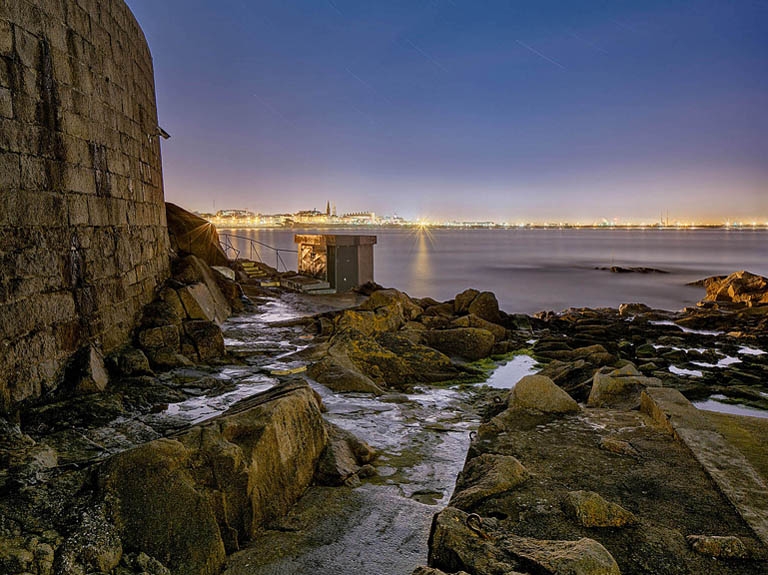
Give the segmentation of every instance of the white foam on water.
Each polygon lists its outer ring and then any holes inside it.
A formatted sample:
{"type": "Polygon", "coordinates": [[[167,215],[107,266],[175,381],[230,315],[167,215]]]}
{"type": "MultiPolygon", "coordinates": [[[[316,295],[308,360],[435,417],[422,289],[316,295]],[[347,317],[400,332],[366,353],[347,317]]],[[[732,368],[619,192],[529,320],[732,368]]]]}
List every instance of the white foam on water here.
{"type": "Polygon", "coordinates": [[[692,370],[681,368],[674,366],[670,366],[669,369],[670,372],[676,375],[684,376],[699,377],[703,377],[703,372],[699,370],[692,370]]]}
{"type": "Polygon", "coordinates": [[[715,364],[704,362],[700,362],[694,361],[690,362],[691,364],[702,367],[709,368],[724,368],[729,366],[735,364],[741,363],[741,360],[735,357],[726,356],[715,364]]]}
{"type": "Polygon", "coordinates": [[[667,348],[672,350],[688,352],[693,351],[700,353],[705,353],[710,350],[703,348],[683,348],[675,346],[670,346],[659,344],[652,344],[652,347],[656,350],[663,349],[667,348]]]}
{"type": "Polygon", "coordinates": [[[681,330],[682,332],[687,333],[701,335],[707,335],[714,336],[723,335],[724,332],[719,331],[703,330],[698,330],[684,327],[677,324],[671,321],[667,320],[663,320],[661,321],[654,321],[648,322],[652,325],[663,326],[673,326],[681,330]]]}
{"type": "Polygon", "coordinates": [[[756,356],[764,355],[766,352],[762,350],[745,346],[739,347],[738,353],[743,355],[747,355],[756,356]]]}

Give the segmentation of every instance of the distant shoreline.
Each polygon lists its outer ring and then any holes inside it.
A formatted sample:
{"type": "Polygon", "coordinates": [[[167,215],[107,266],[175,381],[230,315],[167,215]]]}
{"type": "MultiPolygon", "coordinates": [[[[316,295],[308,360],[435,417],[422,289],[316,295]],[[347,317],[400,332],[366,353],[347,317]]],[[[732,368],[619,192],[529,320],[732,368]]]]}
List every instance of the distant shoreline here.
{"type": "Polygon", "coordinates": [[[219,230],[290,230],[294,229],[303,230],[313,229],[346,230],[406,229],[411,230],[513,230],[583,230],[616,231],[724,231],[743,232],[768,231],[768,225],[749,226],[702,225],[690,226],[645,226],[635,225],[587,226],[565,225],[529,225],[517,226],[496,224],[490,225],[477,224],[457,225],[437,224],[431,225],[415,224],[382,224],[360,225],[326,224],[296,224],[288,226],[274,225],[255,225],[217,223],[211,222],[219,230]]]}

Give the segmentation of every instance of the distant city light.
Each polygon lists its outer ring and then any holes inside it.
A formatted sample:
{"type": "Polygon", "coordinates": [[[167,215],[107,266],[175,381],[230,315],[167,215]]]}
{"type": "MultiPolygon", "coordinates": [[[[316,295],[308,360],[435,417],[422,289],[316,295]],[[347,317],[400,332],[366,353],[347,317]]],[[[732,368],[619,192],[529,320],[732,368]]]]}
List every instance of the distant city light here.
{"type": "Polygon", "coordinates": [[[543,221],[527,221],[517,220],[513,223],[508,220],[497,222],[490,220],[480,221],[452,220],[440,221],[425,217],[409,220],[397,215],[378,215],[372,211],[351,212],[337,215],[335,206],[328,202],[324,211],[315,209],[303,210],[293,213],[263,214],[241,209],[232,209],[220,210],[215,213],[198,213],[202,217],[218,227],[225,228],[337,227],[377,226],[382,227],[408,227],[422,229],[438,227],[446,228],[523,229],[533,228],[582,229],[606,228],[611,229],[657,229],[690,230],[705,227],[736,229],[768,229],[768,220],[763,223],[756,219],[746,223],[730,220],[719,223],[705,224],[693,221],[661,219],[655,222],[644,220],[634,224],[620,217],[594,219],[591,223],[580,220],[573,222],[562,220],[557,222],[543,221]]]}

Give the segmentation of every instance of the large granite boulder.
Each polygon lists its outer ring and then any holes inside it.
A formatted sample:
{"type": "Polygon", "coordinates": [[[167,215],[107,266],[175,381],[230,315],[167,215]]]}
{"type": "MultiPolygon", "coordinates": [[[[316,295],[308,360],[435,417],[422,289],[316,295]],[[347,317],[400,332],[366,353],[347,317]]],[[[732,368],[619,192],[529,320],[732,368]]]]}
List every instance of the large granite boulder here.
{"type": "MultiPolygon", "coordinates": [[[[202,319],[195,319],[184,322],[183,327],[185,336],[190,340],[194,348],[196,358],[203,362],[207,362],[225,356],[225,345],[222,331],[215,323],[202,319]]],[[[191,352],[184,355],[192,356],[191,352]]]]}
{"type": "Polygon", "coordinates": [[[172,324],[157,327],[153,327],[142,329],[137,333],[137,343],[142,349],[152,351],[160,349],[168,349],[178,351],[180,344],[180,336],[179,327],[172,324]]]}
{"type": "Polygon", "coordinates": [[[574,413],[580,410],[579,406],[574,399],[547,377],[539,375],[529,375],[522,378],[511,391],[508,398],[508,406],[511,411],[522,410],[533,411],[542,413],[561,414],[574,413]]]}
{"type": "Polygon", "coordinates": [[[197,283],[180,288],[177,293],[184,307],[187,317],[194,320],[203,320],[214,321],[221,325],[228,315],[228,307],[217,307],[217,303],[214,295],[204,283],[197,283]]]}
{"type": "Polygon", "coordinates": [[[396,333],[382,333],[375,338],[377,343],[402,359],[408,367],[409,373],[406,377],[414,382],[435,383],[453,379],[461,374],[451,361],[449,357],[437,350],[420,343],[424,338],[426,332],[420,331],[413,332],[408,330],[402,330],[396,333]]]}
{"type": "Polygon", "coordinates": [[[343,354],[327,355],[309,366],[307,372],[310,377],[336,392],[353,392],[372,393],[376,395],[382,395],[385,391],[370,378],[362,373],[349,357],[343,354]]]}
{"type": "Polygon", "coordinates": [[[491,292],[485,291],[477,295],[467,309],[469,313],[487,321],[495,323],[501,321],[501,316],[498,302],[496,296],[491,292]]]}
{"type": "Polygon", "coordinates": [[[404,358],[382,346],[376,339],[352,330],[347,330],[336,335],[332,341],[329,350],[329,354],[336,357],[343,356],[349,358],[359,371],[374,381],[378,385],[395,385],[406,383],[413,372],[404,358]]]}
{"type": "Polygon", "coordinates": [[[229,260],[221,247],[218,234],[215,226],[202,218],[183,209],[173,203],[166,203],[166,216],[171,247],[175,252],[193,254],[201,259],[211,266],[229,266],[229,260]]]}
{"type": "Polygon", "coordinates": [[[475,289],[468,289],[455,296],[453,303],[453,312],[457,315],[462,315],[471,314],[486,321],[493,323],[498,323],[501,319],[501,314],[495,294],[487,291],[481,292],[475,289]]]}
{"type": "Polygon", "coordinates": [[[514,489],[526,481],[531,476],[523,465],[514,457],[506,455],[490,454],[482,454],[468,461],[457,482],[457,489],[451,501],[452,506],[465,510],[470,510],[476,505],[486,499],[514,489]]]}
{"type": "Polygon", "coordinates": [[[405,294],[395,289],[381,289],[371,293],[368,299],[355,309],[346,310],[337,315],[335,331],[353,330],[369,336],[385,332],[395,332],[408,322],[419,318],[424,310],[405,294]]]}
{"type": "Polygon", "coordinates": [[[179,572],[211,575],[217,573],[225,557],[225,548],[214,510],[208,497],[196,489],[196,481],[189,469],[193,463],[193,452],[177,440],[159,439],[118,455],[109,462],[102,474],[102,488],[107,496],[117,500],[117,513],[121,527],[120,536],[126,547],[146,551],[179,572]]]}
{"type": "Polygon", "coordinates": [[[567,514],[571,515],[581,526],[588,527],[617,528],[637,524],[637,519],[633,514],[617,504],[607,501],[598,494],[590,491],[574,491],[568,493],[563,502],[563,507],[567,514]]]}
{"type": "Polygon", "coordinates": [[[618,565],[612,555],[598,542],[589,538],[582,538],[575,541],[543,540],[521,537],[515,537],[509,539],[506,549],[515,555],[522,558],[534,566],[539,572],[555,575],[621,575],[618,565]]]}
{"type": "Polygon", "coordinates": [[[312,482],[317,462],[326,445],[327,435],[318,399],[306,383],[291,383],[250,400],[252,407],[245,405],[229,414],[177,436],[155,440],[112,457],[98,472],[99,492],[110,504],[124,550],[144,551],[170,568],[172,572],[193,575],[212,575],[220,572],[226,553],[235,551],[268,522],[285,514],[312,482]]]}
{"type": "Polygon", "coordinates": [[[396,331],[404,324],[405,320],[400,309],[396,306],[390,307],[383,307],[376,310],[363,310],[357,309],[345,310],[336,317],[335,332],[338,333],[350,330],[369,336],[384,332],[396,331]]]}
{"type": "Polygon", "coordinates": [[[496,340],[492,333],[484,329],[469,327],[467,328],[457,328],[427,331],[424,336],[425,343],[430,346],[449,356],[456,356],[465,358],[472,361],[488,357],[491,353],[496,340]]]}
{"type": "Polygon", "coordinates": [[[492,333],[497,342],[504,340],[506,336],[506,329],[500,325],[481,318],[473,314],[469,314],[457,318],[451,323],[452,327],[471,327],[483,329],[492,333]]]}
{"type": "Polygon", "coordinates": [[[381,289],[372,293],[368,299],[359,306],[359,310],[377,311],[383,308],[393,308],[395,313],[403,317],[407,321],[416,320],[423,312],[422,308],[407,295],[395,289],[381,289]]]}
{"type": "Polygon", "coordinates": [[[143,329],[171,325],[180,325],[183,320],[187,317],[186,311],[181,303],[177,291],[169,288],[164,288],[161,294],[167,290],[175,296],[175,300],[165,293],[166,300],[162,296],[144,307],[139,329],[143,329]]]}
{"type": "Polygon", "coordinates": [[[592,381],[596,368],[582,359],[571,361],[550,360],[538,373],[538,375],[549,377],[556,385],[564,390],[572,397],[578,401],[586,402],[591,388],[592,381]]]}
{"type": "Polygon", "coordinates": [[[328,442],[318,462],[315,477],[316,482],[322,485],[336,485],[349,484],[353,485],[359,483],[358,475],[364,465],[372,463],[376,456],[376,451],[367,444],[351,433],[331,423],[326,423],[328,434],[328,442]]]}
{"type": "Polygon", "coordinates": [[[547,348],[537,345],[534,350],[537,357],[545,359],[557,360],[565,362],[574,362],[580,360],[597,367],[613,364],[618,358],[607,351],[603,345],[595,344],[588,346],[572,349],[564,343],[561,348],[554,348],[554,345],[547,348]]]}
{"type": "Polygon", "coordinates": [[[453,312],[459,315],[468,313],[469,307],[475,299],[480,293],[480,291],[475,289],[470,288],[456,295],[454,299],[453,312]]]}
{"type": "Polygon", "coordinates": [[[629,363],[619,369],[604,368],[595,373],[588,401],[588,407],[622,407],[631,408],[639,405],[640,396],[645,387],[659,387],[663,384],[659,378],[645,376],[635,368],[633,364],[629,363]]]}
{"type": "Polygon", "coordinates": [[[115,368],[121,376],[132,377],[144,375],[154,375],[150,367],[149,361],[145,354],[140,350],[132,347],[127,347],[120,352],[115,358],[115,368]]]}
{"type": "Polygon", "coordinates": [[[187,316],[192,319],[205,319],[220,324],[227,319],[232,312],[230,305],[221,290],[213,271],[202,261],[192,254],[180,260],[174,264],[174,279],[186,285],[176,290],[187,316]]]}
{"type": "Polygon", "coordinates": [[[207,362],[224,356],[225,352],[222,332],[219,327],[232,313],[232,308],[220,288],[221,279],[204,261],[193,255],[188,255],[174,263],[174,277],[159,291],[157,299],[145,307],[141,321],[135,337],[136,344],[145,354],[154,368],[162,370],[175,368],[195,362],[207,362]]]}
{"type": "Polygon", "coordinates": [[[495,545],[491,538],[486,532],[482,520],[475,522],[469,517],[478,517],[450,506],[434,516],[429,541],[428,565],[448,573],[464,571],[475,574],[485,574],[508,573],[522,570],[519,562],[505,553],[499,546],[495,545]]]}
{"type": "Polygon", "coordinates": [[[310,375],[319,382],[327,385],[337,391],[370,391],[379,394],[384,387],[407,387],[419,382],[435,382],[448,380],[456,377],[459,373],[448,357],[436,350],[413,341],[412,334],[404,333],[380,333],[374,338],[350,328],[336,334],[332,339],[326,356],[310,367],[310,375]]]}
{"type": "Polygon", "coordinates": [[[67,371],[69,380],[74,382],[74,392],[81,394],[98,393],[104,391],[108,385],[109,379],[105,365],[104,358],[99,348],[96,345],[90,344],[85,346],[76,354],[70,367],[67,371]]]}

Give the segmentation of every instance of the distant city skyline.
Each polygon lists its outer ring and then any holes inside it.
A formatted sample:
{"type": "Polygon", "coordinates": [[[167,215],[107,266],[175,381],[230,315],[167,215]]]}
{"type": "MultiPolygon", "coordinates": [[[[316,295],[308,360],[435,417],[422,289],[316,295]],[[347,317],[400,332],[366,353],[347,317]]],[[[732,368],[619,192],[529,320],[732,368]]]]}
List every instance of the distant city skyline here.
{"type": "Polygon", "coordinates": [[[427,3],[395,0],[386,3],[345,0],[235,2],[127,0],[147,36],[154,57],[160,125],[173,136],[162,144],[166,198],[192,210],[209,212],[227,206],[240,206],[264,213],[326,207],[324,198],[379,213],[396,213],[408,219],[562,221],[594,220],[657,221],[662,212],[699,222],[766,221],[768,211],[768,3],[656,0],[615,3],[593,0],[578,2],[546,0],[535,3],[439,1],[427,3]]]}
{"type": "Polygon", "coordinates": [[[537,220],[512,219],[504,220],[486,219],[480,220],[458,219],[444,219],[424,217],[413,219],[406,218],[394,213],[382,214],[364,210],[337,213],[335,205],[327,201],[325,211],[316,208],[300,210],[296,212],[279,211],[274,213],[266,213],[243,209],[224,209],[213,212],[197,211],[196,213],[219,227],[279,227],[296,224],[304,226],[387,226],[490,227],[674,227],[678,228],[699,227],[723,227],[768,229],[768,218],[744,221],[723,219],[708,221],[699,221],[688,218],[670,218],[668,214],[660,214],[656,220],[638,220],[595,218],[578,221],[568,220],[537,220]]]}

